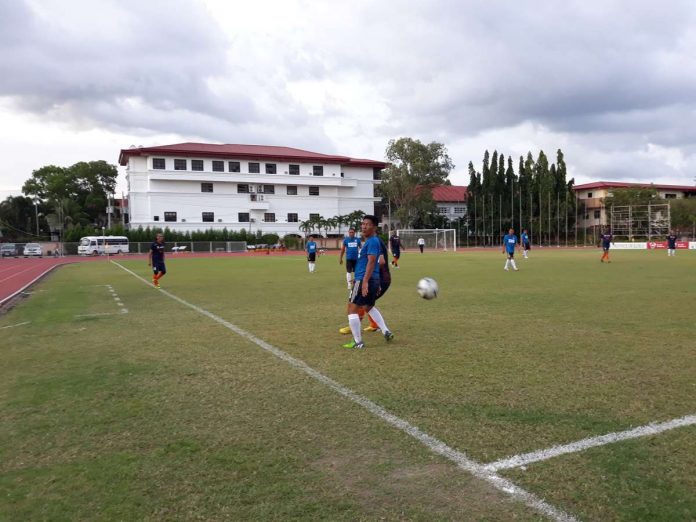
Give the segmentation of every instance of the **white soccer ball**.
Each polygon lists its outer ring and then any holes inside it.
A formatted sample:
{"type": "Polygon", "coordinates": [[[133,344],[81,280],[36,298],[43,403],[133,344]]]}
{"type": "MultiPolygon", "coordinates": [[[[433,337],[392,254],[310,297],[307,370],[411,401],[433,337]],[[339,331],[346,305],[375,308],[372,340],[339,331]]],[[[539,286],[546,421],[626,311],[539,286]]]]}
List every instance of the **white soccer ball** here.
{"type": "Polygon", "coordinates": [[[439,290],[438,283],[433,279],[428,277],[424,277],[418,282],[417,289],[418,294],[423,298],[429,300],[436,298],[438,294],[439,290]]]}

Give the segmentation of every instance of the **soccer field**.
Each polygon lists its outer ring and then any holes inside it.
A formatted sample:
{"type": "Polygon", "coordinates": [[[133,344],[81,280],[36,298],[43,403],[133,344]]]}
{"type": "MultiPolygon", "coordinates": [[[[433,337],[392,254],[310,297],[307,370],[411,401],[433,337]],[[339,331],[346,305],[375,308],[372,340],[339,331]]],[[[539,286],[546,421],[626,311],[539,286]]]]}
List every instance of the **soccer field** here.
{"type": "Polygon", "coordinates": [[[530,260],[517,259],[520,272],[504,272],[501,252],[404,253],[390,290],[378,305],[396,338],[389,345],[378,333],[364,333],[365,351],[344,350],[338,328],[347,324],[345,275],[335,256],[319,257],[316,274],[308,274],[303,256],[169,258],[161,291],[150,287],[146,260],[122,259],[62,266],[32,288],[33,294],[0,319],[3,363],[0,371],[0,520],[200,519],[205,520],[539,520],[692,520],[696,518],[696,331],[694,304],[696,253],[680,251],[674,259],[659,251],[612,251],[612,264],[599,263],[599,250],[532,250],[530,260]],[[670,421],[660,433],[614,441],[600,439],[585,450],[574,442],[670,421]],[[428,302],[417,297],[415,285],[422,276],[434,277],[440,285],[440,297],[428,302]],[[566,445],[568,453],[554,449],[516,464],[508,458],[566,445]]]}

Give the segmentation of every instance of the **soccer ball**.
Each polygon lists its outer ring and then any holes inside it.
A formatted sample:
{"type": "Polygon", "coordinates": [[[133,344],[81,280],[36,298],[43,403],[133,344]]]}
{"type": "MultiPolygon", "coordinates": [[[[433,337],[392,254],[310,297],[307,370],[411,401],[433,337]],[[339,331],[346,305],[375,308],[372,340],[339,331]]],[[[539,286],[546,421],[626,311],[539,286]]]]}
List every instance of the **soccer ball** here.
{"type": "Polygon", "coordinates": [[[424,277],[418,282],[417,289],[418,294],[423,298],[429,300],[436,298],[438,294],[439,290],[438,283],[433,279],[428,277],[424,277]]]}

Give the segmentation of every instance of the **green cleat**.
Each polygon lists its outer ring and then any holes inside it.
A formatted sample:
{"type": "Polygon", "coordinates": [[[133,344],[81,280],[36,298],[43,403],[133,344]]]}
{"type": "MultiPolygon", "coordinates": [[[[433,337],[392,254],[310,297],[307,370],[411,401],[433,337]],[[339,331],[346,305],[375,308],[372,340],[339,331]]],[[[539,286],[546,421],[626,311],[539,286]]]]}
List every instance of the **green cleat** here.
{"type": "Polygon", "coordinates": [[[354,339],[350,342],[342,345],[343,348],[352,349],[364,349],[364,346],[365,347],[363,342],[357,343],[354,339]]]}

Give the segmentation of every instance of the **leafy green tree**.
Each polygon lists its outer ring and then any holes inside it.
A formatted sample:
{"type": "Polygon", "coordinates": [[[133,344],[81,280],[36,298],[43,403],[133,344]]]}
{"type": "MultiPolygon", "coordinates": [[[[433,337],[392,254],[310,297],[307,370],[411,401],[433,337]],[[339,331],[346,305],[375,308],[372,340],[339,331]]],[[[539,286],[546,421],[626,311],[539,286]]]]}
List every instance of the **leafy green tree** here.
{"type": "Polygon", "coordinates": [[[605,207],[635,205],[645,205],[658,202],[659,198],[657,190],[654,188],[617,188],[612,190],[611,194],[604,199],[605,207]]]}
{"type": "Polygon", "coordinates": [[[670,200],[671,223],[672,229],[681,234],[688,234],[696,240],[696,198],[689,198],[687,199],[680,199],[670,200]]]}
{"type": "Polygon", "coordinates": [[[454,165],[448,154],[446,147],[442,143],[433,142],[426,144],[411,138],[401,138],[397,140],[390,140],[386,152],[386,158],[392,164],[384,170],[379,190],[391,205],[398,220],[405,226],[411,226],[415,221],[424,219],[425,215],[434,211],[434,205],[431,194],[431,187],[435,185],[451,184],[447,178],[454,165]]]}

